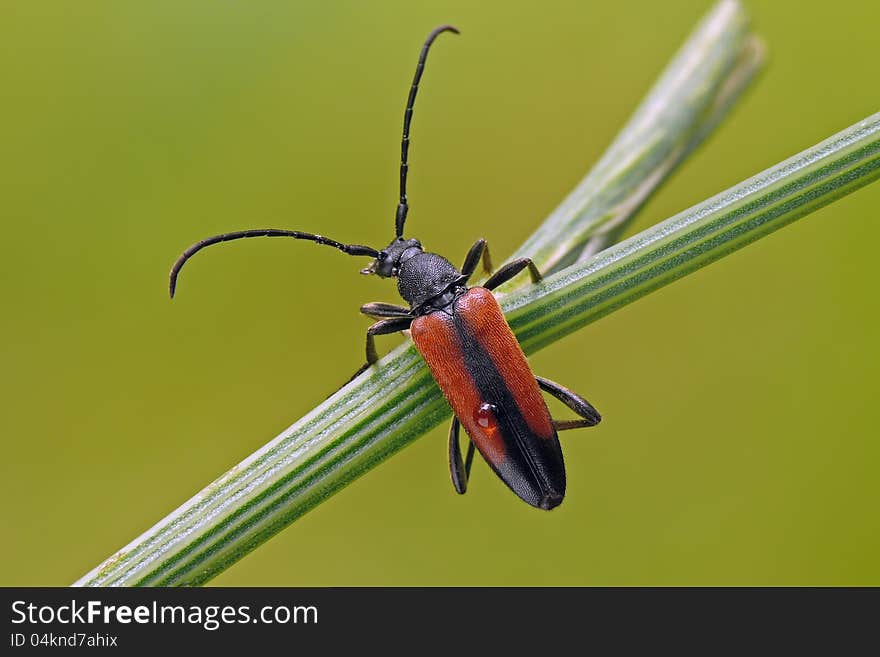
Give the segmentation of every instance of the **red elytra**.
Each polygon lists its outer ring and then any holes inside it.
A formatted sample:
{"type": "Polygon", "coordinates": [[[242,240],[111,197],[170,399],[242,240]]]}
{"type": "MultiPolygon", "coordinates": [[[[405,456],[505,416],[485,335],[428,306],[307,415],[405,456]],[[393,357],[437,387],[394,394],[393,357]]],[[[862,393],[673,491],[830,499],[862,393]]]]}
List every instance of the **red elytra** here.
{"type": "Polygon", "coordinates": [[[435,312],[415,318],[411,326],[411,337],[457,417],[482,456],[496,469],[504,465],[511,447],[499,429],[496,408],[484,398],[467,364],[474,356],[462,349],[462,331],[467,331],[480,346],[503,379],[512,396],[518,411],[534,436],[559,444],[549,411],[523,352],[507,323],[493,294],[485,288],[473,287],[452,303],[451,313],[435,312]]]}

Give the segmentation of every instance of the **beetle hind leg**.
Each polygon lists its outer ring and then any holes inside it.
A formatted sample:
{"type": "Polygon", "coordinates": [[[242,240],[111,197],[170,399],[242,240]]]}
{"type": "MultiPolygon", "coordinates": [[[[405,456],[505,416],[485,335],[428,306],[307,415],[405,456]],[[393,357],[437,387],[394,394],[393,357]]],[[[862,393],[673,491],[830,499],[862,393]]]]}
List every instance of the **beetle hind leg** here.
{"type": "Polygon", "coordinates": [[[474,456],[474,445],[472,441],[469,441],[468,451],[464,461],[462,459],[459,438],[460,432],[460,423],[457,417],[453,417],[449,432],[449,466],[453,485],[457,493],[462,494],[466,492],[473,460],[474,456]]]}
{"type": "Polygon", "coordinates": [[[591,420],[585,419],[579,420],[552,420],[553,427],[557,432],[574,429],[596,426],[596,423],[591,420]]]}
{"type": "Polygon", "coordinates": [[[583,419],[577,420],[570,420],[554,421],[554,426],[557,431],[594,426],[601,422],[601,415],[587,400],[571,390],[546,378],[536,376],[536,380],[540,388],[559,400],[583,419]]]}

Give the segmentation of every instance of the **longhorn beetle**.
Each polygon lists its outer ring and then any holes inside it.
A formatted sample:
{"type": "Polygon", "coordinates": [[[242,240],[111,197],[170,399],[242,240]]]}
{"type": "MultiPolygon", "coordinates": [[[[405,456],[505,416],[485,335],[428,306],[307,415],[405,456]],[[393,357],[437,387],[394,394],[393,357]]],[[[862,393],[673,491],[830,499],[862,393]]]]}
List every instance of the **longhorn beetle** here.
{"type": "Polygon", "coordinates": [[[430,32],[421,50],[404,113],[400,173],[400,196],[395,219],[396,236],[384,250],[356,244],[344,244],[316,234],[280,229],[254,229],[215,235],[190,246],[175,262],[170,273],[169,292],[173,299],[180,269],[195,253],[213,244],[251,237],[288,237],[316,242],[355,256],[368,256],[375,260],[360,273],[397,279],[398,292],[410,307],[377,302],[364,304],[359,311],[377,320],[366,333],[366,363],[355,376],[379,360],[374,337],[410,329],[412,338],[455,414],[449,432],[449,466],[454,487],[460,495],[466,491],[475,447],[505,484],[525,502],[546,511],[561,504],[566,490],[566,475],[557,431],[597,425],[602,418],[589,402],[565,387],[533,374],[491,291],[527,268],[534,284],[542,280],[539,271],[528,257],[511,261],[493,274],[486,240],[480,239],[469,249],[460,271],[442,256],[424,251],[419,240],[403,238],[409,206],[406,191],[412,110],[430,46],[441,32],[459,32],[451,25],[443,25],[430,32]],[[554,422],[540,391],[550,393],[574,411],[581,419],[554,422]],[[489,277],[482,286],[467,288],[467,282],[481,261],[489,277]],[[459,435],[462,424],[470,438],[466,456],[462,459],[459,435]]]}

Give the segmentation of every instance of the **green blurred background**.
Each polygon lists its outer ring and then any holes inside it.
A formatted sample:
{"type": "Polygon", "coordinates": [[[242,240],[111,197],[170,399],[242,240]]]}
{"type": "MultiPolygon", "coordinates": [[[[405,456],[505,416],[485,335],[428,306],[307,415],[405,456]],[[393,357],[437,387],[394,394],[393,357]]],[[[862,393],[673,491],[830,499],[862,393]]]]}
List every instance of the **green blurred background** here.
{"type": "MultiPolygon", "coordinates": [[[[318,231],[341,239],[381,245],[391,236],[403,105],[419,46],[431,26],[452,21],[463,35],[438,41],[420,93],[412,150],[410,232],[457,263],[476,237],[488,237],[498,261],[511,252],[572,187],[606,147],[710,3],[705,1],[531,2],[29,2],[21,0],[0,5],[0,182],[3,216],[0,433],[3,441],[0,585],[68,585],[324,399],[361,363],[366,320],[356,310],[365,300],[397,301],[393,284],[356,275],[362,263],[311,245],[277,240],[244,242],[208,253],[189,265],[174,303],[166,297],[167,268],[182,249],[203,236],[240,228],[275,226],[318,231]]],[[[466,498],[453,494],[446,466],[445,427],[439,428],[338,494],[214,580],[216,585],[880,584],[878,347],[875,243],[880,239],[880,185],[870,186],[534,355],[534,370],[583,392],[606,417],[597,430],[564,436],[570,487],[565,505],[548,515],[523,505],[479,463],[466,498]]],[[[880,3],[746,1],[770,54],[766,70],[731,116],[646,205],[633,230],[647,227],[793,154],[880,109],[876,70],[880,3]]]]}

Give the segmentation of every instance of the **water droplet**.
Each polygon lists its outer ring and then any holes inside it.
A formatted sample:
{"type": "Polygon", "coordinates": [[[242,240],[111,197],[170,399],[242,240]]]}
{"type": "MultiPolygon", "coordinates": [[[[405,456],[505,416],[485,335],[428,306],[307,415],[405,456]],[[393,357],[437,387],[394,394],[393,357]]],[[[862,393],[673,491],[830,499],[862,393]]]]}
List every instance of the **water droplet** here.
{"type": "Polygon", "coordinates": [[[497,425],[497,408],[495,405],[484,402],[474,414],[474,418],[478,426],[479,426],[485,429],[494,429],[497,425]]]}

